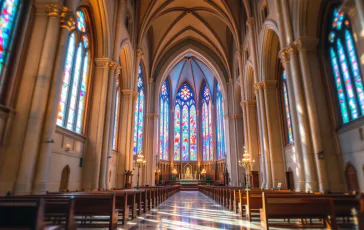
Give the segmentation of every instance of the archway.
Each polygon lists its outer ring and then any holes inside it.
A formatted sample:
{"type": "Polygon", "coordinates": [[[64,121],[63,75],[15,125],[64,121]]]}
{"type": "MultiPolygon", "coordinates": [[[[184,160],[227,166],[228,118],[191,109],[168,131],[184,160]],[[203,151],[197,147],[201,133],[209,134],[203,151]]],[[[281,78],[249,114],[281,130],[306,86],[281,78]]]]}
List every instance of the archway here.
{"type": "Polygon", "coordinates": [[[59,191],[62,192],[66,191],[68,190],[69,182],[70,173],[70,169],[69,165],[66,165],[63,169],[62,171],[60,184],[59,191]]]}
{"type": "Polygon", "coordinates": [[[348,191],[350,192],[357,191],[355,192],[359,191],[359,186],[358,182],[356,169],[349,163],[346,168],[345,172],[345,176],[347,181],[348,191]]]}

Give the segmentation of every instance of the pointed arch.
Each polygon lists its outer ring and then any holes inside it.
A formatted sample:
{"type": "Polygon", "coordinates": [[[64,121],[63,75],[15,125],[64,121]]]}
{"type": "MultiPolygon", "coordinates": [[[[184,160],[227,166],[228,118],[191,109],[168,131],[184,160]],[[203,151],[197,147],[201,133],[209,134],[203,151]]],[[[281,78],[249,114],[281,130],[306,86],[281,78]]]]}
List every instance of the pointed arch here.
{"type": "Polygon", "coordinates": [[[201,109],[200,107],[201,115],[201,122],[202,144],[202,160],[205,161],[212,161],[213,159],[212,133],[212,97],[211,92],[206,82],[205,82],[202,89],[201,94],[201,109]]]}
{"type": "Polygon", "coordinates": [[[70,173],[70,169],[69,165],[66,165],[63,169],[61,174],[61,178],[60,183],[59,191],[63,192],[68,190],[69,182],[70,173]]]}
{"type": "Polygon", "coordinates": [[[160,101],[160,116],[159,123],[160,121],[159,128],[159,159],[162,160],[169,160],[169,122],[170,114],[169,116],[170,108],[170,89],[168,79],[166,79],[163,84],[161,89],[159,101],[160,101]]]}
{"type": "Polygon", "coordinates": [[[141,65],[139,65],[138,70],[138,76],[137,89],[138,95],[137,100],[135,105],[134,122],[134,131],[133,148],[133,152],[134,156],[142,154],[143,148],[143,132],[144,126],[145,104],[145,86],[143,74],[143,70],[141,65]]]}

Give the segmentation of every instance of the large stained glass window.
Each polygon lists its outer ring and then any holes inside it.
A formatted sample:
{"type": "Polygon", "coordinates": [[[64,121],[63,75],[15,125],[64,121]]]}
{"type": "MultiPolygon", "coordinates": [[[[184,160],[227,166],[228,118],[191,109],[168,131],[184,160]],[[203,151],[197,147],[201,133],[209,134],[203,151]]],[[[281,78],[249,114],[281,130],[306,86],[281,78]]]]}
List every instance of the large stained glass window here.
{"type": "Polygon", "coordinates": [[[5,74],[7,67],[12,44],[15,28],[17,23],[17,19],[19,15],[20,5],[22,1],[18,0],[0,0],[0,97],[5,86],[5,74]]]}
{"type": "Polygon", "coordinates": [[[169,114],[170,108],[169,89],[168,80],[165,80],[165,81],[162,86],[160,94],[160,115],[159,119],[160,123],[159,130],[159,156],[160,160],[169,160],[169,114]]]}
{"type": "Polygon", "coordinates": [[[145,107],[144,82],[142,70],[141,66],[139,66],[138,75],[138,97],[135,105],[134,126],[134,132],[133,151],[134,155],[138,155],[142,154],[143,140],[143,131],[145,107]]]}
{"type": "Polygon", "coordinates": [[[211,106],[212,102],[211,98],[211,94],[207,84],[204,84],[202,92],[201,109],[202,119],[201,117],[202,123],[201,121],[202,127],[201,126],[202,134],[202,151],[203,161],[212,161],[213,159],[212,137],[212,125],[211,106]]]}
{"type": "Polygon", "coordinates": [[[114,114],[113,129],[112,144],[112,148],[116,150],[117,149],[118,129],[119,125],[120,103],[120,96],[118,83],[116,88],[115,103],[115,110],[114,114]]]}
{"type": "Polygon", "coordinates": [[[219,85],[217,82],[216,87],[216,119],[217,117],[216,126],[216,142],[217,142],[216,146],[217,158],[218,160],[223,159],[225,158],[226,154],[225,134],[224,115],[223,102],[222,93],[219,85]]]}
{"type": "Polygon", "coordinates": [[[363,82],[361,76],[360,69],[356,52],[355,45],[351,30],[351,23],[347,15],[338,7],[333,9],[333,17],[332,22],[328,36],[329,51],[329,55],[334,77],[342,120],[344,124],[356,119],[364,115],[364,91],[363,82]]]}
{"type": "Polygon", "coordinates": [[[284,71],[283,70],[282,77],[282,91],[283,97],[284,109],[286,124],[286,130],[288,139],[288,143],[293,143],[293,133],[292,129],[291,116],[289,104],[289,100],[287,82],[287,77],[284,71]]]}
{"type": "Polygon", "coordinates": [[[176,99],[175,111],[174,124],[174,160],[177,161],[197,161],[197,124],[196,105],[193,92],[187,84],[183,84],[178,91],[176,99]]]}
{"type": "Polygon", "coordinates": [[[78,133],[82,133],[85,113],[87,90],[88,86],[90,63],[91,58],[90,55],[89,31],[86,22],[85,12],[80,9],[77,13],[77,33],[73,32],[69,37],[67,53],[62,85],[58,116],[57,121],[57,125],[61,126],[78,133]]]}

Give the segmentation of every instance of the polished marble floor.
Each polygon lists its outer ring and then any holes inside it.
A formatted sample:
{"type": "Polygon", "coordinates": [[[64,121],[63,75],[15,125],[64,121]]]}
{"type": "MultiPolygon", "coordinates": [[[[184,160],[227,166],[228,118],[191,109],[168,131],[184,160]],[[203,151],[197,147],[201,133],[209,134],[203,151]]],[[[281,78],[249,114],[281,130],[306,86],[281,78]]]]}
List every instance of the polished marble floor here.
{"type": "Polygon", "coordinates": [[[229,211],[198,191],[180,191],[162,204],[156,209],[154,209],[150,212],[132,221],[129,221],[125,226],[119,229],[139,230],[138,229],[164,229],[168,230],[179,229],[209,230],[218,229],[260,229],[260,222],[250,223],[242,219],[239,215],[229,211]]]}

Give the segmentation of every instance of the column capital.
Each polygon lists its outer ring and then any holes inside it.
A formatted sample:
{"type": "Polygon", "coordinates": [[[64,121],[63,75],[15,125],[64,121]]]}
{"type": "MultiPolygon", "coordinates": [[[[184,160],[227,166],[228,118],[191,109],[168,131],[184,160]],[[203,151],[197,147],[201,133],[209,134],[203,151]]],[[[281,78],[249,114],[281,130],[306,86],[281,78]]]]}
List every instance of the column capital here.
{"type": "Polygon", "coordinates": [[[263,88],[263,83],[261,82],[257,82],[259,83],[255,83],[254,86],[255,90],[258,90],[263,88]]]}
{"type": "Polygon", "coordinates": [[[263,88],[266,89],[271,88],[275,88],[277,84],[277,80],[265,80],[261,83],[263,83],[263,88]]]}
{"type": "Polygon", "coordinates": [[[131,90],[125,89],[127,90],[121,90],[122,96],[136,98],[138,96],[138,92],[134,91],[135,90],[131,90]]]}
{"type": "Polygon", "coordinates": [[[254,24],[255,22],[255,21],[254,17],[249,17],[246,22],[246,25],[251,28],[254,24]]]}
{"type": "Polygon", "coordinates": [[[319,43],[319,39],[315,38],[305,37],[299,37],[294,43],[294,44],[298,51],[303,50],[316,50],[319,43]]]}
{"type": "Polygon", "coordinates": [[[36,14],[38,15],[42,15],[46,14],[51,17],[60,17],[63,10],[63,5],[59,3],[36,3],[38,4],[34,4],[36,9],[36,14]]]}
{"type": "Polygon", "coordinates": [[[140,49],[137,49],[137,57],[139,58],[143,57],[144,54],[142,48],[138,48],[140,49]]]}
{"type": "Polygon", "coordinates": [[[61,15],[60,21],[61,23],[61,28],[64,28],[70,31],[75,29],[76,21],[76,17],[73,11],[70,10],[66,7],[64,7],[62,12],[61,15]]]}
{"type": "Polygon", "coordinates": [[[288,50],[289,49],[282,49],[280,52],[279,56],[281,60],[282,65],[284,65],[290,61],[290,54],[288,50]]]}
{"type": "Polygon", "coordinates": [[[241,105],[245,105],[244,104],[249,106],[253,105],[256,106],[256,100],[245,100],[241,102],[241,105]]]}
{"type": "Polygon", "coordinates": [[[356,15],[357,11],[358,10],[357,5],[354,0],[345,0],[341,6],[340,5],[340,9],[347,13],[350,17],[354,17],[352,16],[356,15]]]}
{"type": "Polygon", "coordinates": [[[153,113],[147,113],[145,114],[148,119],[155,119],[159,118],[159,114],[153,113]]]}
{"type": "Polygon", "coordinates": [[[233,117],[234,120],[241,120],[243,117],[243,115],[241,114],[234,114],[233,117]]]}
{"type": "Polygon", "coordinates": [[[119,64],[115,62],[108,58],[95,58],[95,62],[96,68],[103,68],[107,69],[105,68],[112,70],[118,70],[118,69],[120,70],[121,68],[119,64]]]}

